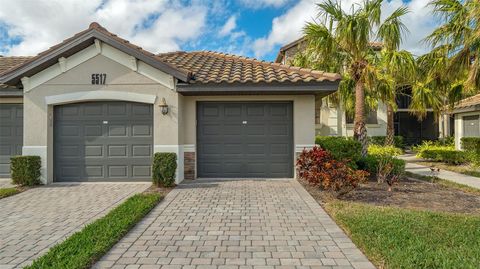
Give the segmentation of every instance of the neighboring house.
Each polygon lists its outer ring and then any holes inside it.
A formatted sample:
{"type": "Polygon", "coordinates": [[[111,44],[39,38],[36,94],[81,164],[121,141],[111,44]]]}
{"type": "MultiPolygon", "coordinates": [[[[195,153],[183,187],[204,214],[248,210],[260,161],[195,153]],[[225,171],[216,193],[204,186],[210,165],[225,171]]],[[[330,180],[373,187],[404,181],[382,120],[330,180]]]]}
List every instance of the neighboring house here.
{"type": "Polygon", "coordinates": [[[67,181],[117,181],[150,180],[152,156],[156,152],[175,152],[178,157],[177,183],[184,179],[245,177],[266,178],[290,178],[294,176],[294,156],[314,144],[315,128],[315,96],[325,96],[336,91],[341,77],[336,74],[297,68],[214,52],[174,52],[155,55],[118,37],[96,23],[92,23],[89,28],[33,57],[0,57],[0,176],[9,177],[8,158],[17,154],[42,156],[42,182],[67,181]]]}
{"type": "Polygon", "coordinates": [[[476,95],[462,100],[457,104],[455,105],[453,110],[451,113],[454,117],[454,123],[455,145],[456,149],[461,149],[461,137],[480,137],[480,94],[476,95]]]}
{"type": "MultiPolygon", "coordinates": [[[[407,89],[397,96],[397,104],[398,108],[394,116],[395,135],[403,136],[406,142],[410,144],[418,143],[423,140],[430,140],[437,139],[439,135],[439,128],[432,111],[428,112],[426,117],[421,121],[411,114],[409,107],[411,99],[409,89],[407,89]]],[[[353,117],[349,117],[343,109],[322,96],[317,96],[315,104],[315,112],[316,134],[326,136],[353,136],[353,117]]],[[[370,136],[385,136],[387,127],[387,110],[385,104],[380,102],[376,111],[370,111],[366,117],[367,134],[370,136]]],[[[298,52],[305,50],[306,46],[305,39],[302,37],[280,48],[279,52],[274,62],[289,65],[298,52]]],[[[382,50],[382,44],[377,42],[372,42],[371,45],[376,52],[382,50]]]]}

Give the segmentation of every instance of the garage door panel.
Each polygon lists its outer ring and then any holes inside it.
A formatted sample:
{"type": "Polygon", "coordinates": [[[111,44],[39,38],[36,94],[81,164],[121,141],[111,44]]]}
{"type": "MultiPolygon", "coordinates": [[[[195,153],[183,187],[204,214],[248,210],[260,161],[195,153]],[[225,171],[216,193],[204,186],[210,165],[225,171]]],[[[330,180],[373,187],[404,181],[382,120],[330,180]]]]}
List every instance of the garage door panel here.
{"type": "Polygon", "coordinates": [[[98,125],[85,125],[84,128],[84,135],[86,136],[95,137],[99,137],[103,135],[102,129],[102,125],[96,124],[98,125]]]}
{"type": "Polygon", "coordinates": [[[132,172],[134,177],[143,177],[150,178],[151,176],[151,170],[150,166],[135,165],[131,167],[133,168],[132,172]]]}
{"type": "Polygon", "coordinates": [[[125,103],[113,103],[111,104],[107,104],[107,115],[110,116],[127,116],[127,109],[128,111],[127,104],[125,103]]]}
{"type": "Polygon", "coordinates": [[[85,156],[88,157],[102,157],[104,156],[103,149],[103,145],[87,145],[83,148],[85,148],[85,156]]]}
{"type": "Polygon", "coordinates": [[[136,124],[132,126],[132,136],[152,136],[152,126],[147,124],[136,124]]]}
{"type": "Polygon", "coordinates": [[[127,135],[127,127],[123,125],[109,125],[108,128],[108,136],[114,136],[119,137],[117,136],[126,137],[127,135]]]}
{"type": "Polygon", "coordinates": [[[148,157],[152,156],[152,149],[151,145],[132,145],[132,156],[135,157],[148,157]]]}
{"type": "Polygon", "coordinates": [[[127,157],[127,145],[108,145],[107,148],[108,148],[107,153],[108,151],[108,157],[127,157]]]}
{"type": "Polygon", "coordinates": [[[0,178],[10,177],[10,158],[13,156],[22,154],[23,136],[23,104],[0,104],[0,178]]]}
{"type": "Polygon", "coordinates": [[[292,106],[291,102],[267,103],[261,102],[253,103],[231,102],[199,102],[197,106],[197,143],[198,177],[293,177],[293,135],[292,106]],[[276,161],[281,163],[283,169],[277,173],[272,172],[270,158],[277,157],[276,161]],[[204,130],[208,127],[208,132],[204,130]]]}
{"type": "Polygon", "coordinates": [[[150,173],[153,149],[153,112],[152,105],[126,102],[115,102],[94,102],[64,105],[55,107],[54,145],[55,149],[54,158],[55,181],[83,181],[148,180],[152,177],[150,173]],[[68,157],[62,156],[62,148],[75,147],[80,149],[76,156],[68,157]],[[66,126],[70,127],[75,126],[81,131],[75,136],[71,136],[71,130],[65,134],[62,130],[66,126]],[[77,115],[65,116],[64,110],[72,111],[71,106],[77,109],[77,115]]]}
{"type": "Polygon", "coordinates": [[[242,105],[241,105],[234,104],[229,106],[223,107],[224,115],[226,119],[234,119],[241,118],[242,114],[242,105]]]}
{"type": "Polygon", "coordinates": [[[103,114],[103,108],[102,104],[96,104],[93,103],[89,104],[85,104],[83,108],[83,115],[88,116],[102,116],[103,114]]]}

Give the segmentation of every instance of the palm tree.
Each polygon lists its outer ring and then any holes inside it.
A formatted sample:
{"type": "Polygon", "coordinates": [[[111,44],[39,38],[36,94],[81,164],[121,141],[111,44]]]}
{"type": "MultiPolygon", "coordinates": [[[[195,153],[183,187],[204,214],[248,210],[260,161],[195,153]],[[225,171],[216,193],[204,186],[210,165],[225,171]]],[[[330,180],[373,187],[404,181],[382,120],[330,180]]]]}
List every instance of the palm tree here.
{"type": "Polygon", "coordinates": [[[398,90],[402,89],[407,86],[413,81],[416,69],[414,57],[411,53],[405,50],[399,50],[403,37],[409,31],[400,19],[410,11],[405,7],[400,7],[391,14],[383,23],[380,27],[378,32],[378,36],[383,42],[383,48],[380,57],[380,79],[376,87],[381,99],[387,105],[387,129],[385,143],[387,145],[394,145],[394,112],[396,109],[396,98],[398,90]]]}
{"type": "Polygon", "coordinates": [[[418,58],[419,74],[418,82],[413,88],[412,102],[411,107],[420,118],[426,114],[426,106],[431,107],[436,114],[443,113],[456,102],[465,97],[477,93],[480,87],[480,0],[434,0],[429,3],[433,8],[434,14],[438,16],[443,23],[424,40],[432,46],[432,51],[418,58]]]}
{"type": "Polygon", "coordinates": [[[375,90],[379,71],[377,66],[378,58],[370,44],[371,38],[379,37],[381,41],[391,44],[401,43],[401,30],[404,26],[399,19],[408,11],[404,6],[393,12],[391,16],[381,23],[381,5],[384,0],[366,0],[360,5],[352,5],[348,12],[344,11],[338,1],[327,0],[318,4],[319,13],[317,17],[318,21],[306,25],[304,29],[309,51],[312,57],[311,61],[322,63],[316,65],[331,67],[331,63],[335,63],[340,70],[336,70],[345,77],[341,84],[349,83],[354,89],[355,97],[354,136],[362,145],[362,156],[367,155],[368,140],[365,122],[365,114],[366,108],[365,101],[367,93],[375,90]],[[382,33],[381,29],[385,29],[382,33]]]}

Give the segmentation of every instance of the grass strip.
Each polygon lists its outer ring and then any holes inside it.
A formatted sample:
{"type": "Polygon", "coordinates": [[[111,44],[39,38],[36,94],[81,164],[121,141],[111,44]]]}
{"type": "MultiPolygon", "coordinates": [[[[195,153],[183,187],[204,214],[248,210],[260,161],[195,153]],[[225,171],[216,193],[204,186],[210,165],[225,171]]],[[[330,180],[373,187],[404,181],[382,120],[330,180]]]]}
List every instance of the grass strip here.
{"type": "Polygon", "coordinates": [[[326,209],[330,214],[349,234],[355,244],[360,247],[371,260],[380,268],[451,268],[476,269],[480,268],[480,216],[475,215],[444,213],[373,206],[350,202],[339,201],[326,204],[326,209]]]}
{"type": "Polygon", "coordinates": [[[467,185],[462,184],[447,180],[443,179],[437,177],[420,175],[407,171],[406,170],[405,174],[408,178],[409,177],[416,179],[433,183],[436,183],[444,186],[453,188],[467,192],[476,194],[480,194],[480,189],[474,188],[467,185]]]}
{"type": "Polygon", "coordinates": [[[110,212],[105,216],[86,226],[80,231],[75,233],[61,243],[53,247],[44,255],[34,261],[32,265],[24,268],[36,269],[55,268],[74,269],[89,268],[113,247],[129,230],[158,204],[162,197],[160,194],[152,193],[150,194],[137,194],[131,197],[110,212]]]}
{"type": "Polygon", "coordinates": [[[11,188],[0,188],[0,199],[11,196],[17,194],[21,192],[19,189],[13,187],[11,188]]]}

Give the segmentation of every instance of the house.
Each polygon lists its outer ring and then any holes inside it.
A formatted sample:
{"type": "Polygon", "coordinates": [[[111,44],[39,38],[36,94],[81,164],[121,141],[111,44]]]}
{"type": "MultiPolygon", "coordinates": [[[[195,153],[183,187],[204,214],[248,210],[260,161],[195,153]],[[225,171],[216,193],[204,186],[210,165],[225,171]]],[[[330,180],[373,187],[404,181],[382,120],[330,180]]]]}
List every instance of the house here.
{"type": "MultiPolygon", "coordinates": [[[[433,140],[438,138],[440,133],[438,121],[436,121],[432,110],[428,111],[426,117],[422,120],[418,120],[416,116],[412,115],[409,107],[411,100],[411,89],[405,88],[397,95],[397,110],[394,115],[394,120],[395,134],[404,137],[406,143],[411,144],[419,143],[423,140],[433,140]]],[[[353,136],[353,117],[346,115],[344,109],[323,96],[316,96],[315,107],[315,114],[316,134],[326,136],[353,136]]],[[[367,134],[370,136],[385,136],[387,127],[387,110],[385,104],[379,102],[377,110],[368,112],[366,119],[367,134]]],[[[280,49],[274,62],[289,65],[297,53],[306,49],[306,42],[304,36],[280,48],[280,49]]],[[[371,46],[373,50],[379,52],[382,48],[382,44],[377,42],[372,42],[371,46]]]]}
{"type": "Polygon", "coordinates": [[[313,145],[315,133],[315,96],[325,96],[336,91],[341,77],[335,74],[298,68],[242,57],[207,51],[166,53],[155,55],[111,33],[97,23],[92,23],[87,29],[33,57],[0,57],[0,120],[1,176],[9,177],[9,156],[20,154],[42,156],[42,182],[46,184],[59,181],[117,181],[150,180],[152,156],[155,152],[174,152],[178,155],[177,183],[184,179],[248,177],[263,178],[290,178],[294,176],[294,159],[296,154],[313,145]]]}
{"type": "Polygon", "coordinates": [[[454,123],[455,145],[456,149],[461,149],[461,137],[480,137],[480,93],[471,97],[462,100],[456,104],[451,112],[454,118],[454,123]]]}

